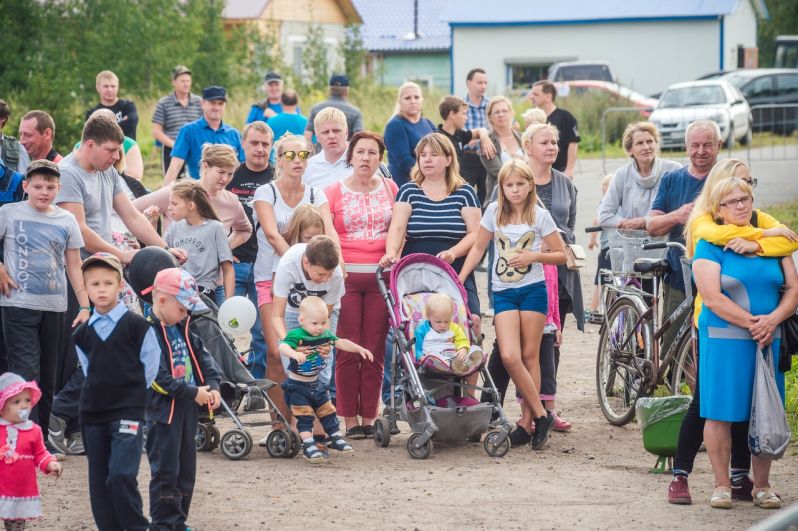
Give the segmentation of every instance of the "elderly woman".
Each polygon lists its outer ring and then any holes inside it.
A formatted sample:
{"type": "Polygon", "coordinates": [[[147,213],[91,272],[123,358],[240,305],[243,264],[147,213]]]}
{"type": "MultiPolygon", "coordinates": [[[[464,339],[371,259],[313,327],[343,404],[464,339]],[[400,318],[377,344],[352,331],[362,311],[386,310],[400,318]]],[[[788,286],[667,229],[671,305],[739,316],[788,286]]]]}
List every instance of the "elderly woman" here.
{"type": "Polygon", "coordinates": [[[622,229],[636,229],[645,230],[645,219],[656,196],[662,175],[682,167],[679,163],[662,159],[658,156],[660,140],[660,136],[656,127],[649,122],[637,122],[629,125],[624,132],[622,142],[624,149],[632,159],[616,171],[607,192],[603,197],[599,210],[599,222],[601,226],[622,229]]]}
{"type": "Polygon", "coordinates": [[[373,437],[373,422],[377,415],[383,372],[384,350],[388,327],[388,313],[375,279],[375,273],[385,252],[385,243],[391,220],[392,209],[398,189],[392,180],[381,177],[377,170],[386,148],[380,135],[362,130],[353,136],[347,152],[347,165],[352,168],[352,176],[325,188],[334,228],[339,240],[347,274],[345,281],[345,294],[341,301],[338,335],[347,338],[369,350],[374,356],[373,361],[364,360],[356,353],[337,351],[335,368],[337,413],[344,418],[347,438],[373,437]]]}
{"type": "Polygon", "coordinates": [[[485,154],[481,154],[480,158],[487,171],[486,188],[487,192],[486,197],[490,198],[494,194],[499,171],[504,164],[513,159],[524,160],[521,134],[512,127],[514,116],[511,100],[503,96],[497,96],[491,100],[487,106],[486,112],[491,131],[489,137],[493,144],[498,156],[488,158],[485,154]]]}
{"type": "MultiPolygon", "coordinates": [[[[703,189],[694,202],[694,206],[686,224],[687,256],[693,256],[698,241],[703,240],[718,246],[726,247],[740,254],[756,253],[765,256],[779,257],[788,256],[798,249],[798,235],[761,210],[753,210],[750,225],[744,226],[722,223],[721,219],[713,216],[712,193],[721,183],[732,178],[741,179],[753,187],[755,182],[747,165],[740,160],[726,159],[716,164],[707,177],[703,189]]],[[[668,490],[669,503],[680,504],[692,503],[688,483],[688,476],[692,471],[695,458],[704,439],[705,420],[700,416],[700,391],[696,381],[695,360],[691,359],[684,365],[694,384],[692,401],[682,421],[673,469],[673,477],[668,490]]],[[[748,421],[731,424],[731,471],[732,499],[750,500],[753,483],[749,477],[751,458],[748,446],[748,421]]],[[[702,297],[698,295],[695,302],[696,321],[703,308],[702,297]]]]}
{"type": "MultiPolygon", "coordinates": [[[[715,477],[715,486],[709,505],[718,508],[730,508],[732,503],[729,467],[731,440],[731,423],[749,420],[756,362],[757,347],[770,347],[772,352],[779,353],[779,324],[794,312],[798,303],[798,277],[792,257],[774,258],[740,254],[702,239],[696,245],[692,267],[697,288],[703,299],[703,307],[698,320],[699,336],[699,373],[700,415],[705,418],[704,439],[715,477]],[[782,285],[787,286],[783,294],[779,293],[782,285]]],[[[718,184],[709,194],[713,217],[726,225],[749,226],[751,222],[753,197],[752,187],[743,179],[732,177],[718,184]]],[[[764,508],[780,508],[781,501],[768,484],[771,461],[752,456],[754,483],[752,494],[754,504],[764,508]]],[[[784,377],[777,369],[775,378],[783,399],[784,377]]]]}
{"type": "Polygon", "coordinates": [[[432,122],[422,116],[423,98],[420,87],[416,83],[408,82],[399,87],[397,105],[394,116],[385,125],[385,142],[388,152],[388,166],[391,174],[397,185],[401,186],[409,181],[411,170],[416,163],[415,150],[420,139],[426,135],[437,130],[432,122]]]}

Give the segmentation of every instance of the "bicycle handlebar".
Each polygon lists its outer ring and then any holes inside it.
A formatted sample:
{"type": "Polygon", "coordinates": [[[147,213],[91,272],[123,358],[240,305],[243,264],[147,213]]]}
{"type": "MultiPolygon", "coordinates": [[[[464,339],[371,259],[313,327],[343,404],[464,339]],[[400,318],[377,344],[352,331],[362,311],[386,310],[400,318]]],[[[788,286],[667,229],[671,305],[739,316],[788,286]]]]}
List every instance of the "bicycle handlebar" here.
{"type": "Polygon", "coordinates": [[[585,230],[586,233],[600,232],[604,230],[604,228],[600,226],[592,226],[590,227],[586,227],[585,230]]]}
{"type": "Polygon", "coordinates": [[[686,253],[686,248],[683,244],[676,242],[653,242],[651,243],[647,243],[642,246],[643,250],[650,250],[663,249],[671,247],[679,249],[686,253]]]}

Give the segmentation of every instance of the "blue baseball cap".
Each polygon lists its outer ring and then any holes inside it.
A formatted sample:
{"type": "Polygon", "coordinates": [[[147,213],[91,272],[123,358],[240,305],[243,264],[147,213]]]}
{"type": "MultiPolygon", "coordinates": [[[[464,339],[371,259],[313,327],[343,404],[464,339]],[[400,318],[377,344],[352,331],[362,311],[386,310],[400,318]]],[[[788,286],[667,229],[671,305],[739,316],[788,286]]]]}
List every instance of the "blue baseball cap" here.
{"type": "Polygon", "coordinates": [[[341,74],[333,74],[330,79],[329,86],[348,87],[349,85],[349,80],[347,75],[341,74]]]}
{"type": "Polygon", "coordinates": [[[202,99],[207,101],[220,100],[227,101],[226,94],[226,89],[220,86],[209,86],[204,88],[202,92],[202,99]]]}
{"type": "Polygon", "coordinates": [[[156,276],[151,290],[174,296],[177,301],[188,310],[192,312],[197,311],[204,311],[208,309],[207,305],[203,302],[199,294],[197,283],[193,276],[185,270],[178,268],[168,268],[160,271],[156,276]]]}

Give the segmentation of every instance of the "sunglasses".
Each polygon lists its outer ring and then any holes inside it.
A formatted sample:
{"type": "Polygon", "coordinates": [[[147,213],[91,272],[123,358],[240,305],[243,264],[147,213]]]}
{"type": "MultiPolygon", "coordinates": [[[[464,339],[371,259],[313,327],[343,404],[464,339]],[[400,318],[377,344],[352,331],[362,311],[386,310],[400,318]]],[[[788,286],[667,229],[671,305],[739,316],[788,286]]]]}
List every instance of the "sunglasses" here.
{"type": "Polygon", "coordinates": [[[756,188],[758,183],[758,179],[752,177],[750,180],[745,180],[752,188],[756,188]]]}
{"type": "Polygon", "coordinates": [[[285,158],[285,160],[292,161],[297,157],[301,160],[306,160],[311,155],[310,151],[303,150],[301,151],[286,151],[278,156],[285,158]]]}

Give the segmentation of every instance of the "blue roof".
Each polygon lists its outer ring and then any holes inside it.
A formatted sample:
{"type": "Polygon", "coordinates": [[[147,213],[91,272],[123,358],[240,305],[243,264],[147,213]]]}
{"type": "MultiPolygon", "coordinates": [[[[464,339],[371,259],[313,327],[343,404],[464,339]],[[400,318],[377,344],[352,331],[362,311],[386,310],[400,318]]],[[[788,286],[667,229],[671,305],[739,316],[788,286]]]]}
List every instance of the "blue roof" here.
{"type": "Polygon", "coordinates": [[[363,21],[362,30],[365,48],[372,52],[448,51],[451,46],[451,33],[448,24],[440,18],[441,13],[448,0],[418,0],[419,11],[418,15],[419,37],[409,38],[413,34],[414,24],[414,0],[352,0],[363,21]]]}
{"type": "Polygon", "coordinates": [[[706,18],[732,14],[738,3],[744,0],[559,0],[555,2],[538,0],[501,0],[488,4],[483,0],[451,0],[443,11],[441,18],[452,25],[545,24],[657,19],[706,18]]]}

